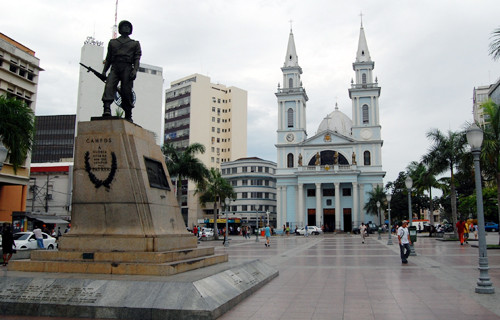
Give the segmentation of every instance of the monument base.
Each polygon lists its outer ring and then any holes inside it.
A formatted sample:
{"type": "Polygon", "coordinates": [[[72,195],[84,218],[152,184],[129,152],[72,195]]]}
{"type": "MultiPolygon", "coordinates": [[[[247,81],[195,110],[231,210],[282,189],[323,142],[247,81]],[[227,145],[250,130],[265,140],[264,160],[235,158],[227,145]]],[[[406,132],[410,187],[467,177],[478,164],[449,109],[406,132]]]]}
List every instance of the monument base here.
{"type": "Polygon", "coordinates": [[[220,263],[227,262],[228,258],[227,254],[214,254],[214,247],[208,247],[206,248],[198,248],[186,250],[177,250],[166,252],[108,252],[50,251],[40,250],[32,251],[31,256],[31,260],[12,260],[8,267],[8,271],[39,272],[78,273],[101,274],[151,275],[167,276],[209,266],[220,263]]]}
{"type": "Polygon", "coordinates": [[[4,276],[0,290],[0,314],[6,315],[52,317],[152,320],[157,319],[216,319],[278,275],[278,270],[258,260],[253,260],[237,266],[232,266],[228,263],[188,272],[181,276],[136,278],[132,277],[122,278],[116,276],[112,279],[94,278],[90,275],[73,275],[69,277],[46,275],[40,276],[27,273],[4,276]]]}

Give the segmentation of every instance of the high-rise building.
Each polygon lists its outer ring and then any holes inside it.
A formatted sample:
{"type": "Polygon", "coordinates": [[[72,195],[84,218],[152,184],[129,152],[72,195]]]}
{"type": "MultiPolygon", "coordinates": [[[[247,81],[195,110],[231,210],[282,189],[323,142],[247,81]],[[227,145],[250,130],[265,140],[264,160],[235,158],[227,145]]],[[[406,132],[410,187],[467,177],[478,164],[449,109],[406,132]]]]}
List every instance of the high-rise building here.
{"type": "Polygon", "coordinates": [[[36,116],[36,130],[31,162],[36,163],[58,162],[65,161],[72,161],[74,148],[75,124],[76,115],[62,115],[36,116]]]}
{"type": "Polygon", "coordinates": [[[485,121],[485,120],[483,111],[481,105],[482,104],[488,100],[488,93],[492,85],[482,85],[484,86],[479,86],[474,88],[473,93],[473,113],[474,121],[482,126],[488,121],[485,121]]]}
{"type": "MultiPolygon", "coordinates": [[[[206,152],[197,156],[208,168],[220,169],[221,163],[245,157],[247,150],[247,91],[234,87],[228,87],[224,85],[211,83],[210,78],[199,74],[194,74],[172,82],[170,88],[166,90],[164,141],[173,144],[177,149],[181,150],[194,143],[199,143],[205,146],[206,152]]],[[[181,207],[185,221],[189,227],[198,223],[198,219],[203,219],[205,215],[198,201],[198,197],[194,195],[195,185],[190,183],[182,189],[181,207]]]]}
{"type": "Polygon", "coordinates": [[[373,75],[374,64],[369,52],[363,26],[361,26],[356,59],[352,65],[355,76],[348,91],[351,101],[352,119],[342,112],[337,105],[320,123],[315,134],[308,137],[306,127],[306,117],[308,97],[300,79],[302,69],[298,62],[293,33],[290,31],[284,66],[281,68],[283,75],[283,84],[276,93],[278,104],[277,157],[277,226],[287,225],[291,227],[314,226],[324,226],[326,231],[349,231],[362,222],[374,221],[379,224],[378,218],[367,213],[364,207],[369,199],[368,193],[378,186],[382,186],[385,173],[382,169],[382,144],[379,105],[380,88],[377,79],[373,75]]]}
{"type": "MultiPolygon", "coordinates": [[[[35,55],[35,51],[7,36],[0,32],[0,94],[9,97],[14,97],[25,102],[35,112],[39,72],[44,70],[40,66],[40,61],[35,55]]],[[[12,165],[7,162],[3,164],[0,173],[0,222],[11,222],[13,212],[26,210],[26,197],[28,189],[30,158],[29,154],[24,164],[14,172],[12,165]]]]}
{"type": "MultiPolygon", "coordinates": [[[[136,97],[135,106],[132,111],[134,123],[152,132],[156,135],[156,141],[159,146],[163,141],[162,127],[163,109],[163,103],[162,99],[163,91],[163,72],[161,67],[146,64],[141,62],[133,88],[136,97]]],[[[103,104],[101,100],[104,88],[104,83],[91,72],[89,72],[84,67],[80,66],[80,70],[77,103],[77,122],[84,121],[90,121],[92,117],[100,117],[103,112],[103,104]]],[[[104,46],[103,42],[97,41],[92,37],[88,37],[81,50],[81,63],[94,69],[100,73],[103,69],[104,51],[104,46]]],[[[112,114],[115,115],[118,107],[115,101],[112,106],[112,114]]]]}

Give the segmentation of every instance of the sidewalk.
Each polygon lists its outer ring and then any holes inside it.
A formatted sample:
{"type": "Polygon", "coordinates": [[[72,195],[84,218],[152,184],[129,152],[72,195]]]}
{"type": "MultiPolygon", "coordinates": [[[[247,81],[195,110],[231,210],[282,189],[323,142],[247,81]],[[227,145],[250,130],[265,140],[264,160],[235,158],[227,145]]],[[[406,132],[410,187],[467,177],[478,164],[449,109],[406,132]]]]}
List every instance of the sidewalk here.
{"type": "MultiPolygon", "coordinates": [[[[278,277],[218,319],[264,319],[268,320],[277,319],[423,319],[500,319],[500,250],[488,250],[489,274],[497,293],[490,295],[480,295],[473,292],[479,275],[478,266],[478,249],[468,245],[460,246],[458,242],[437,241],[433,238],[420,237],[415,245],[417,256],[409,258],[409,265],[401,265],[397,238],[393,238],[394,245],[387,246],[387,234],[381,240],[377,240],[377,235],[371,235],[363,245],[359,236],[349,235],[337,235],[273,237],[270,248],[265,248],[262,237],[257,244],[254,238],[247,240],[234,236],[229,248],[220,247],[216,250],[224,250],[229,253],[229,259],[245,260],[252,258],[258,258],[278,268],[280,273],[278,277]]],[[[487,236],[487,243],[497,243],[499,234],[491,233],[487,236]]]]}
{"type": "MultiPolygon", "coordinates": [[[[244,320],[249,319],[262,320],[285,319],[341,319],[345,320],[386,319],[430,320],[435,319],[481,320],[500,319],[500,250],[488,250],[489,274],[497,293],[490,295],[480,295],[473,292],[479,275],[478,266],[478,249],[468,245],[461,246],[457,241],[439,241],[425,236],[419,237],[416,246],[417,257],[410,256],[408,265],[401,264],[397,239],[393,237],[394,246],[387,246],[387,233],[378,241],[376,235],[370,235],[362,245],[360,236],[347,234],[339,235],[328,234],[317,236],[273,236],[269,248],[264,247],[264,237],[259,237],[260,242],[255,242],[255,236],[250,239],[244,239],[240,236],[231,236],[229,248],[222,247],[222,241],[203,241],[199,246],[216,246],[216,252],[227,252],[231,263],[243,263],[250,260],[259,259],[278,268],[280,275],[218,319],[225,320],[231,319],[244,320]]],[[[5,320],[70,320],[65,318],[1,316],[5,320]]],[[[498,234],[489,232],[487,243],[498,243],[498,234]]],[[[7,276],[11,271],[4,271],[2,276],[7,276]]],[[[133,281],[132,276],[121,276],[133,281]]],[[[165,276],[162,281],[170,281],[165,276]]]]}

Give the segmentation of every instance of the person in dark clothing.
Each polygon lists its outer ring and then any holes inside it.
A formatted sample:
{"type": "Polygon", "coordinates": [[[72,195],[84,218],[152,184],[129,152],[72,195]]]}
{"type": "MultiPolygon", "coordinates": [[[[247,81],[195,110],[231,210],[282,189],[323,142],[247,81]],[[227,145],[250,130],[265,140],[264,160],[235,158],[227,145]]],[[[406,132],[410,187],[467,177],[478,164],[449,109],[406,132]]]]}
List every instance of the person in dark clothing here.
{"type": "Polygon", "coordinates": [[[6,266],[11,258],[14,251],[13,246],[16,247],[10,225],[6,224],[4,224],[2,234],[2,239],[3,261],[3,266],[6,266]]]}
{"type": "Polygon", "coordinates": [[[111,39],[108,45],[106,58],[102,73],[103,77],[106,77],[106,74],[111,66],[111,70],[106,80],[105,89],[102,97],[103,105],[103,117],[111,116],[111,111],[110,107],[115,97],[115,93],[118,87],[119,82],[121,86],[120,92],[122,101],[120,106],[125,112],[125,119],[132,122],[133,94],[132,90],[133,86],[133,82],[136,78],[137,72],[139,68],[139,61],[142,54],[140,43],[129,38],[129,35],[132,34],[132,24],[125,20],[120,22],[118,27],[120,35],[117,39],[111,39]]]}

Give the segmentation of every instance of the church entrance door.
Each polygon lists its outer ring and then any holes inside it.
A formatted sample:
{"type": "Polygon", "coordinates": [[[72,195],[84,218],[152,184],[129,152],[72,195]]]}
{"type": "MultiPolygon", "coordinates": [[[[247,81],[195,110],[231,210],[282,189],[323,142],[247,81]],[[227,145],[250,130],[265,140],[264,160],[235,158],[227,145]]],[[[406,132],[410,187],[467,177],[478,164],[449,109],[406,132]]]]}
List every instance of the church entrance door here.
{"type": "Polygon", "coordinates": [[[315,217],[316,209],[308,209],[307,212],[308,213],[307,218],[307,225],[310,226],[315,226],[316,224],[316,219],[315,217]]]}
{"type": "Polygon", "coordinates": [[[350,232],[352,229],[352,223],[351,208],[344,208],[343,211],[344,229],[345,232],[350,232]]]}
{"type": "Polygon", "coordinates": [[[333,232],[335,227],[335,209],[324,209],[323,212],[324,217],[323,218],[325,229],[326,232],[333,232]]]}

